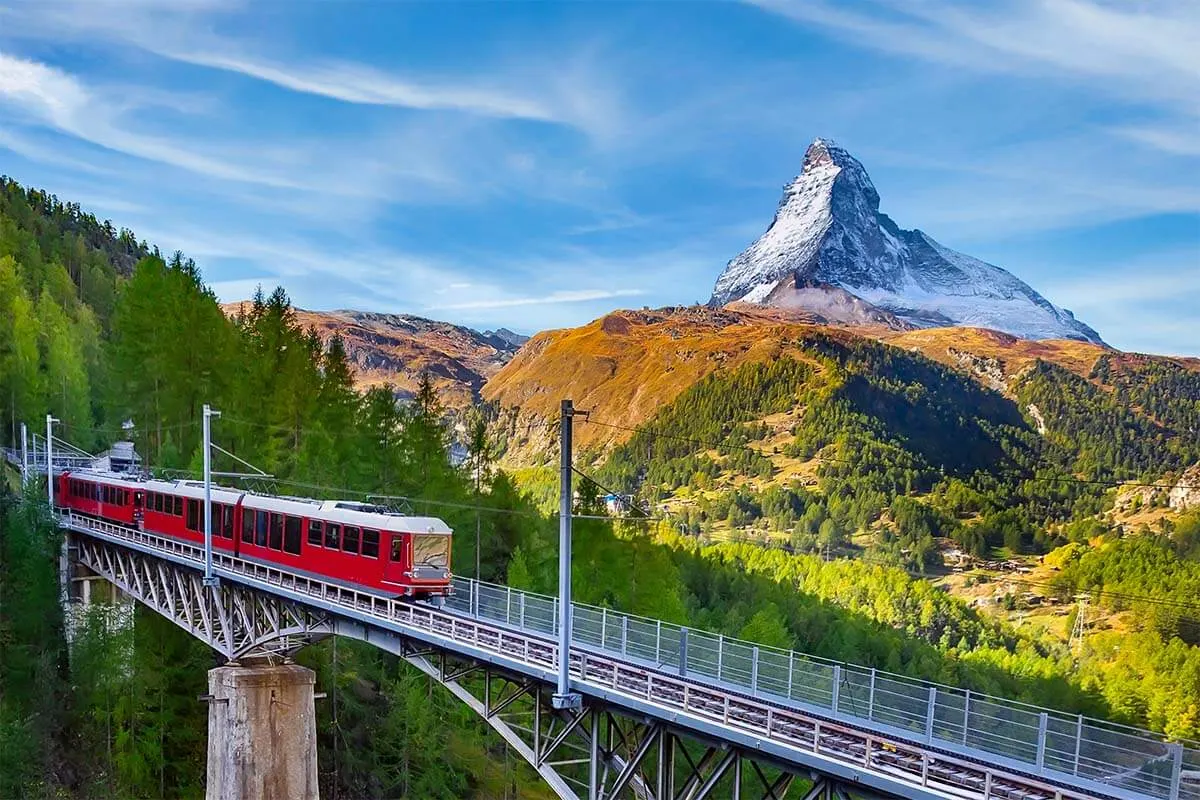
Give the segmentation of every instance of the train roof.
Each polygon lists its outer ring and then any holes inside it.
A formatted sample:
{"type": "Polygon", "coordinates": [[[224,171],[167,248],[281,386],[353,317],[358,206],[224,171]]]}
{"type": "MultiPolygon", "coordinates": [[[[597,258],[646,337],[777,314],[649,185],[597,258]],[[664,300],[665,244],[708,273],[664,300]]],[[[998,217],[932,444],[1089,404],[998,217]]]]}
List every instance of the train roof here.
{"type": "Polygon", "coordinates": [[[295,514],[337,523],[397,532],[447,534],[453,532],[443,520],[433,517],[411,516],[380,512],[369,506],[351,501],[327,500],[323,501],[306,498],[282,497],[264,495],[246,494],[243,500],[243,508],[295,514]]]}
{"type": "MultiPolygon", "coordinates": [[[[433,517],[403,515],[380,511],[377,506],[345,500],[321,500],[309,498],[258,494],[213,484],[211,488],[212,501],[233,504],[240,499],[244,508],[278,512],[356,526],[396,532],[440,534],[451,534],[452,530],[443,520],[433,517]]],[[[110,485],[199,499],[204,497],[203,482],[194,480],[166,481],[152,478],[144,479],[135,476],[96,470],[84,469],[67,472],[68,477],[101,482],[110,485]]]]}

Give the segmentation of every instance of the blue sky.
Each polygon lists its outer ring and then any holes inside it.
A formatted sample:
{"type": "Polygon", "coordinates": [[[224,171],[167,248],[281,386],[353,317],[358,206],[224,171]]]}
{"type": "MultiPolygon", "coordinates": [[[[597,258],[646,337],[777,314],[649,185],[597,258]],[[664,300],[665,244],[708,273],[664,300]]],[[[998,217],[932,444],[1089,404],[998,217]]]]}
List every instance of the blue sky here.
{"type": "Polygon", "coordinates": [[[1200,3],[1057,0],[684,3],[446,3],[195,0],[19,0],[0,7],[0,172],[78,202],[158,245],[194,256],[223,300],[249,296],[256,284],[283,284],[300,307],[396,311],[524,332],[585,322],[615,308],[704,302],[724,264],[761,233],[813,137],[833,137],[865,163],[882,197],[882,209],[904,227],[919,227],[948,246],[1006,267],[1123,348],[1200,356],[1200,47],[1200,3]]]}

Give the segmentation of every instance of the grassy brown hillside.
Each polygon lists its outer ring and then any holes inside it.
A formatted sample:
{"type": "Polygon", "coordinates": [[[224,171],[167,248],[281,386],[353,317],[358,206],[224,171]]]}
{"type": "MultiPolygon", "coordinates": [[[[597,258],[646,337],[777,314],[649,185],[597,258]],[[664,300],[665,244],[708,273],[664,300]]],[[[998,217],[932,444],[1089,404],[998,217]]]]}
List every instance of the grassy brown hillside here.
{"type": "Polygon", "coordinates": [[[905,349],[918,351],[926,356],[949,366],[970,372],[977,379],[1001,391],[1010,379],[1037,360],[1047,361],[1085,378],[1089,375],[1098,357],[1110,349],[1099,345],[1075,340],[1027,340],[994,330],[964,327],[913,330],[880,337],[882,341],[905,349]]]}
{"type": "MultiPolygon", "coordinates": [[[[502,338],[451,324],[408,315],[382,314],[354,311],[321,312],[295,309],[296,319],[301,328],[312,328],[325,343],[335,335],[341,335],[352,366],[356,386],[360,389],[391,383],[401,395],[414,393],[421,373],[429,372],[444,404],[456,408],[468,406],[476,400],[484,383],[512,358],[517,347],[502,338]]],[[[229,316],[236,315],[245,303],[230,303],[222,307],[229,316]]]]}
{"type": "MultiPolygon", "coordinates": [[[[619,425],[636,426],[708,374],[747,363],[771,360],[794,350],[798,339],[819,326],[797,322],[772,311],[713,309],[695,306],[636,311],[616,311],[578,328],[547,331],[537,334],[484,386],[482,397],[516,413],[518,430],[532,421],[555,417],[562,398],[572,398],[577,408],[592,410],[595,419],[619,425]]],[[[576,440],[581,448],[599,448],[628,437],[624,431],[598,425],[577,425],[576,440]]]]}
{"type": "MultiPolygon", "coordinates": [[[[899,332],[885,327],[829,327],[774,311],[739,308],[674,307],[656,310],[616,311],[581,327],[541,332],[485,384],[481,396],[507,410],[515,437],[508,461],[515,463],[534,461],[549,446],[553,433],[540,421],[556,418],[561,398],[573,398],[577,408],[592,410],[596,419],[625,426],[638,426],[705,376],[751,363],[770,361],[786,354],[803,359],[798,343],[820,332],[844,341],[877,340],[906,351],[918,353],[971,377],[975,382],[1013,398],[1018,379],[1040,363],[1112,392],[1094,374],[1098,364],[1107,363],[1112,372],[1162,366],[1179,371],[1200,371],[1197,360],[1126,354],[1098,345],[1072,340],[1029,341],[999,332],[975,328],[942,328],[899,332]]],[[[578,424],[576,438],[581,448],[602,449],[628,439],[628,432],[598,425],[578,424]]]]}

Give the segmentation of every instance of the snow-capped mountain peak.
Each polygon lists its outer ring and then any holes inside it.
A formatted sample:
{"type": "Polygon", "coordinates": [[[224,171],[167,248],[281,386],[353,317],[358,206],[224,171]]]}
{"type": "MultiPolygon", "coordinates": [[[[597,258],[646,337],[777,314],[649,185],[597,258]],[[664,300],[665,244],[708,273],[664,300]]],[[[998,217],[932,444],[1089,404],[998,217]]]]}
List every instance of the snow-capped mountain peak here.
{"type": "Polygon", "coordinates": [[[1099,335],[1064,309],[1058,308],[1016,277],[1001,268],[946,248],[919,230],[903,230],[879,210],[879,195],[861,162],[831,140],[818,138],[807,149],[801,174],[787,186],[768,231],[728,264],[716,283],[710,305],[722,305],[734,301],[794,308],[805,301],[796,292],[816,282],[839,287],[917,326],[962,325],[992,328],[1027,338],[1072,338],[1100,343],[1099,335]]]}

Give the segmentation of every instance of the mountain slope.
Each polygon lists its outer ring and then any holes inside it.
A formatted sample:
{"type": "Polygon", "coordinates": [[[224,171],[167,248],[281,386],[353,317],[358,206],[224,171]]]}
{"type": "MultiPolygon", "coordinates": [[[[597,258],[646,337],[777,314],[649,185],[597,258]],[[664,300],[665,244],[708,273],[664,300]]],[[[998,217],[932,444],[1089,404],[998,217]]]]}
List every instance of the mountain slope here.
{"type": "MultiPolygon", "coordinates": [[[[513,357],[526,338],[505,329],[483,333],[461,326],[410,315],[341,310],[325,312],[296,309],[296,318],[301,327],[314,329],[325,344],[335,335],[341,335],[352,367],[356,386],[362,389],[384,384],[392,384],[403,397],[414,393],[421,374],[426,372],[431,376],[443,402],[452,407],[464,407],[475,401],[485,382],[513,357]]],[[[233,303],[223,306],[228,315],[237,314],[243,303],[233,303]]]]}
{"type": "Polygon", "coordinates": [[[780,307],[804,307],[804,290],[817,283],[839,287],[876,307],[891,312],[918,327],[961,325],[996,329],[1031,339],[1067,338],[1102,343],[1098,334],[1064,309],[1055,306],[1022,281],[1001,268],[944,247],[920,230],[903,230],[879,210],[880,197],[861,163],[832,141],[817,139],[806,151],[802,173],[787,186],[768,231],[728,264],[716,283],[710,304],[718,306],[737,301],[780,307]]]}
{"type": "MultiPolygon", "coordinates": [[[[1160,392],[1170,409],[1157,409],[1158,398],[1126,392],[1119,402],[1140,417],[1171,418],[1171,427],[1185,432],[1193,420],[1178,417],[1189,408],[1185,398],[1200,390],[1200,361],[1118,353],[1102,346],[1077,340],[1028,340],[992,330],[963,327],[899,331],[885,327],[835,327],[799,321],[776,309],[737,303],[725,308],[689,307],[613,312],[582,327],[541,332],[485,384],[481,395],[507,411],[515,431],[531,431],[529,447],[510,452],[510,462],[525,463],[539,456],[537,437],[546,450],[553,449],[552,432],[544,423],[555,418],[561,398],[573,398],[577,408],[594,410],[594,420],[632,427],[646,423],[661,409],[708,375],[800,353],[815,334],[846,343],[876,339],[898,352],[907,351],[945,365],[982,386],[1016,399],[1020,380],[1041,362],[1111,394],[1118,379],[1137,367],[1136,379],[1126,381],[1132,388],[1161,374],[1160,392]]],[[[581,448],[602,451],[628,439],[629,431],[580,422],[575,437],[581,448]]]]}

